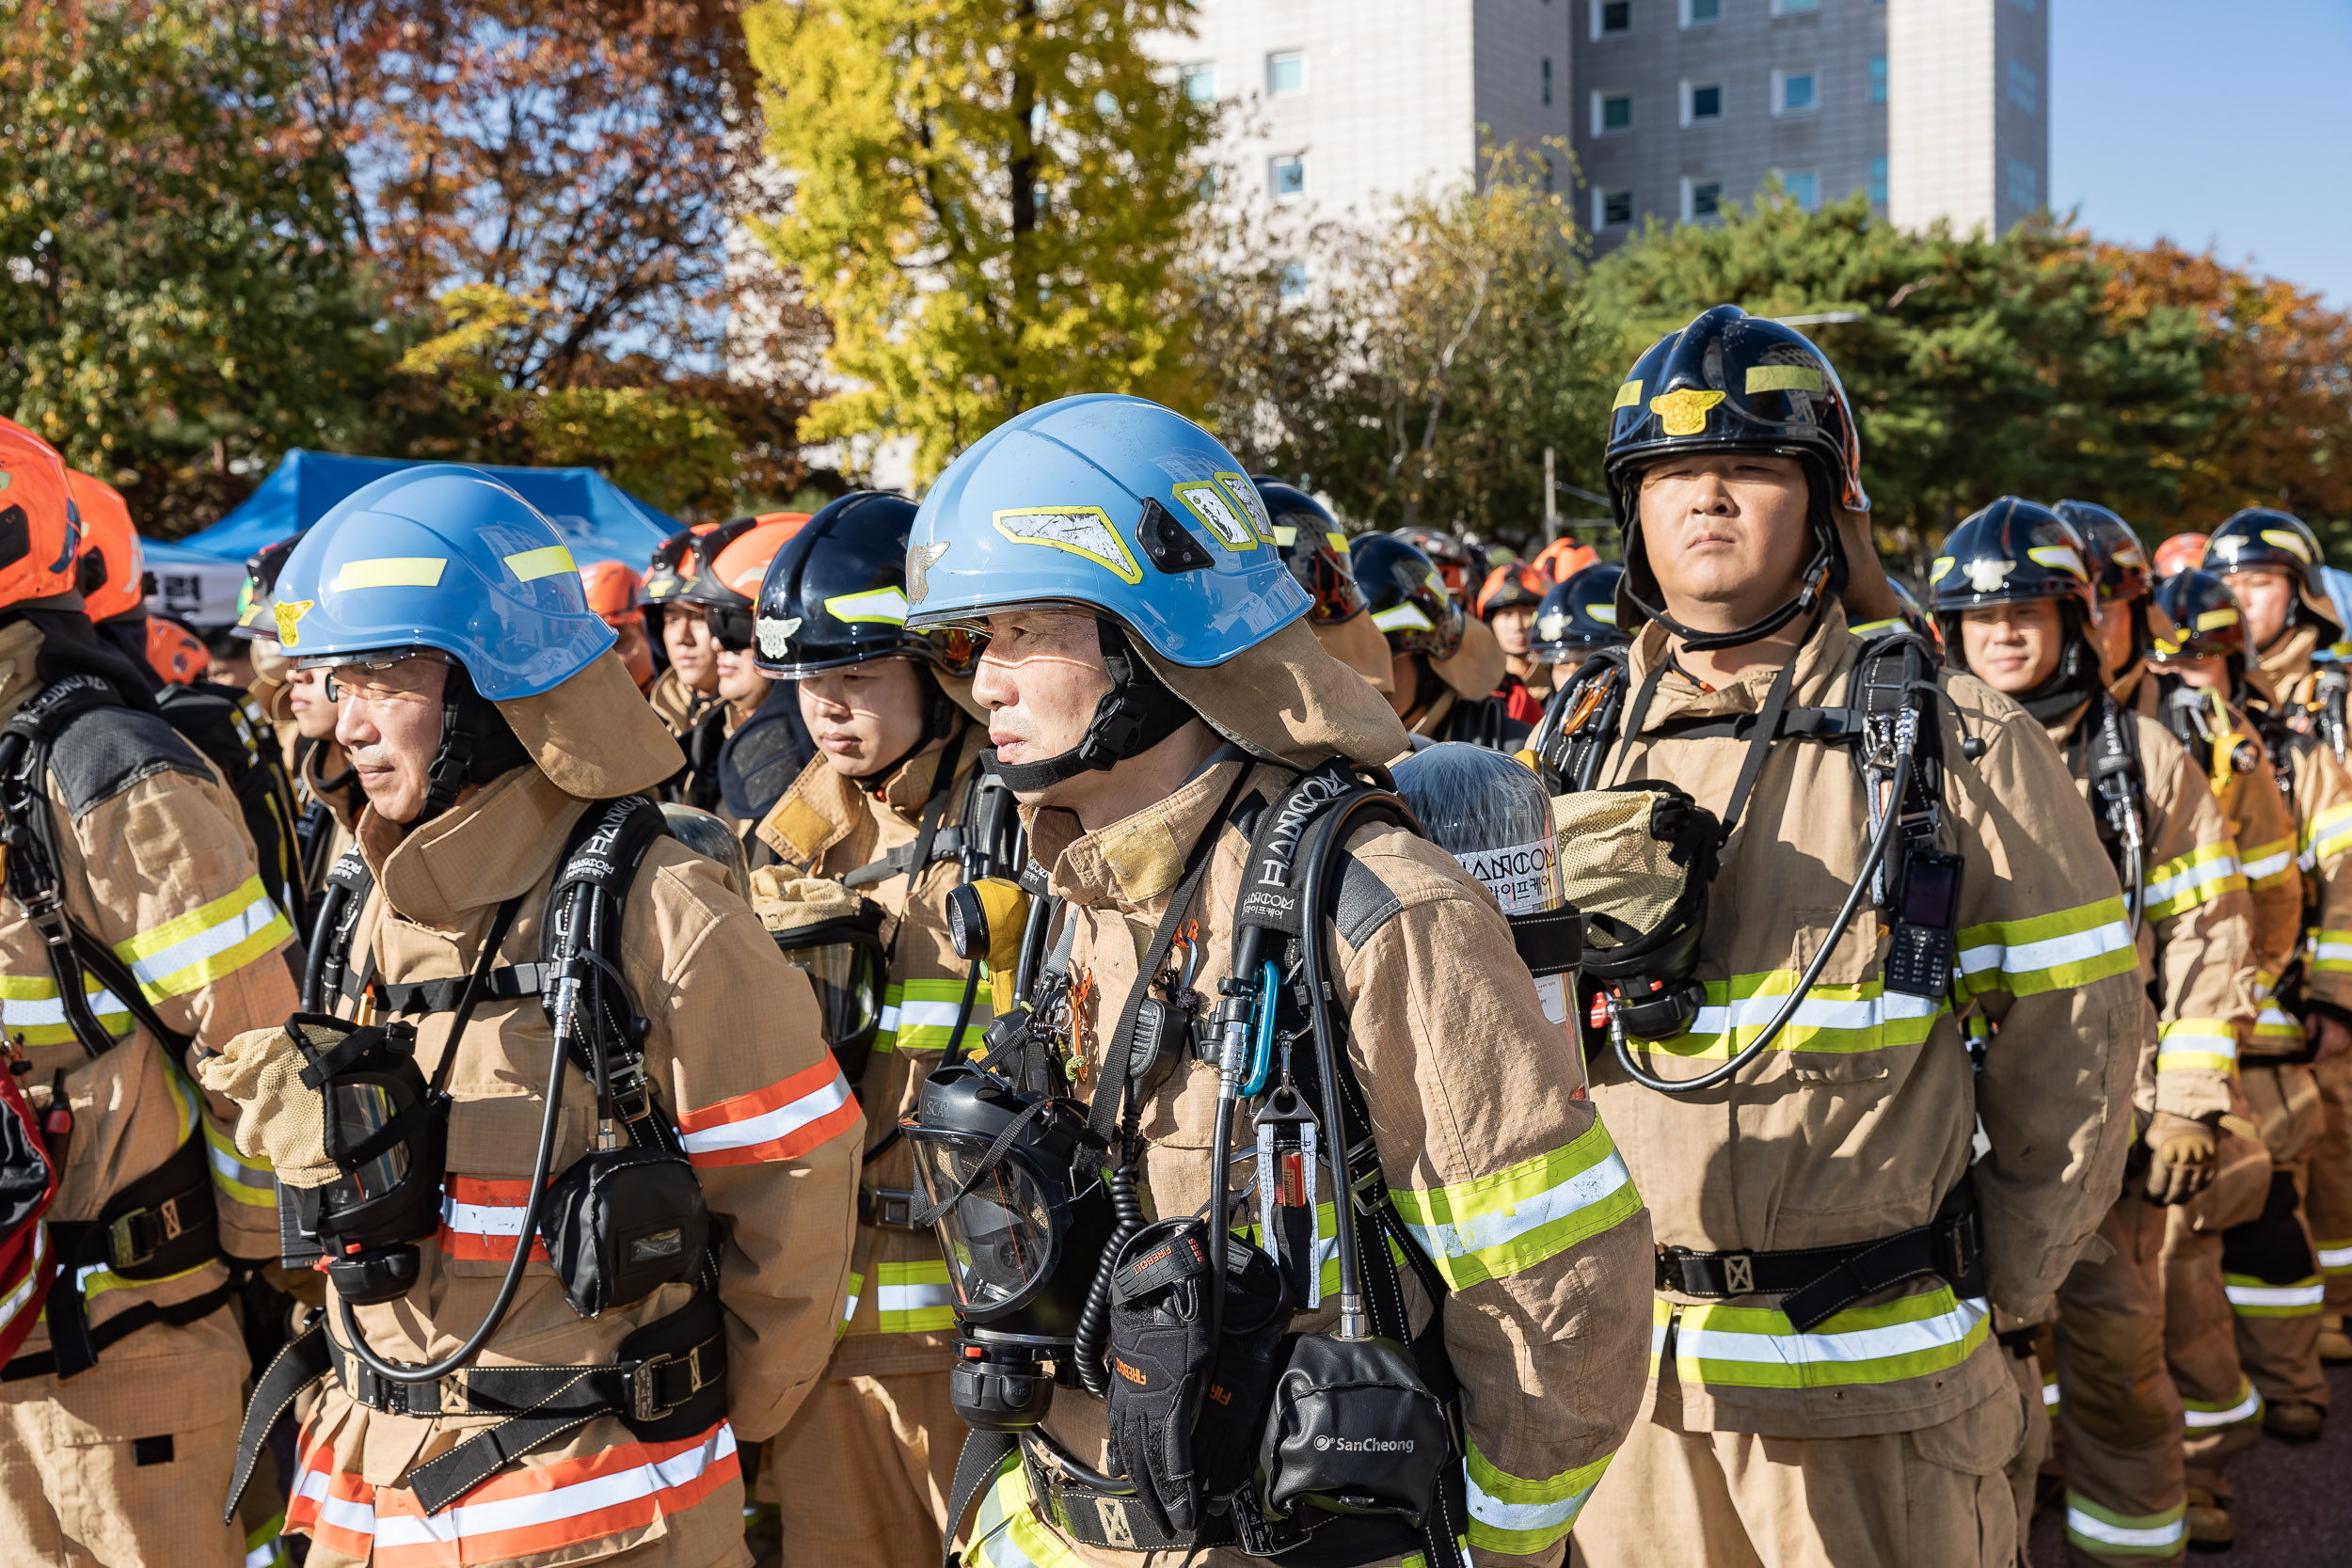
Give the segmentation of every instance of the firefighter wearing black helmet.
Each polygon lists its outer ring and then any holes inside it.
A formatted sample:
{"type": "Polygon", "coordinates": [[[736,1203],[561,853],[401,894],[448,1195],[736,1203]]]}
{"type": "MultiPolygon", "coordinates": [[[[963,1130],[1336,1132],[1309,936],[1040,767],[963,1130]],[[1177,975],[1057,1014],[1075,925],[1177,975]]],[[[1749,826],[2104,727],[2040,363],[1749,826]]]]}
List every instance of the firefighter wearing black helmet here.
{"type": "Polygon", "coordinates": [[[662,651],[662,668],[646,693],[649,704],[674,736],[683,741],[696,720],[715,700],[717,675],[714,648],[700,612],[668,615],[669,605],[678,598],[698,567],[696,549],[698,540],[713,531],[707,526],[678,530],[653,551],[636,603],[646,615],[649,633],[662,651]]]}
{"type": "Polygon", "coordinates": [[[2339,664],[2318,660],[2344,639],[2341,614],[2320,576],[2325,555],[2311,528],[2290,513],[2267,508],[2249,508],[2234,514],[2212,532],[2206,544],[2201,569],[2222,577],[2246,610],[2249,639],[2261,668],[2300,727],[2318,731],[2341,762],[2352,761],[2352,742],[2346,736],[2344,674],[2339,664]]]}
{"type": "MultiPolygon", "coordinates": [[[[914,502],[870,490],[831,501],[771,561],[757,595],[753,645],[761,673],[797,685],[797,704],[818,751],[755,831],[780,863],[754,873],[753,904],[783,947],[809,969],[823,1001],[849,988],[825,984],[865,947],[882,995],[827,1010],[836,1037],[857,1024],[874,1029],[869,1043],[833,1037],[874,1128],[896,1128],[952,1040],[973,1050],[993,1017],[989,991],[953,947],[946,912],[949,891],[980,875],[1010,876],[1011,798],[999,788],[992,819],[981,763],[988,737],[953,694],[966,692],[977,651],[968,631],[909,632],[905,559],[914,502]]],[[[859,1230],[843,1335],[821,1383],[771,1448],[757,1495],[780,1507],[783,1539],[812,1559],[859,1568],[938,1561],[962,1425],[947,1401],[951,1297],[946,1267],[928,1227],[915,1227],[914,1176],[906,1147],[888,1132],[878,1136],[862,1169],[859,1230]]]]}
{"type": "Polygon", "coordinates": [[[2352,929],[2352,778],[2317,736],[2296,728],[2258,667],[2243,609],[2221,578],[2193,568],[2167,579],[2156,591],[2154,609],[2168,626],[2153,646],[2154,667],[2164,681],[2166,719],[2192,735],[2218,732],[2207,717],[2225,704],[2242,705],[2260,736],[2265,766],[2283,791],[2302,847],[2296,940],[2288,943],[2274,994],[2267,995],[2240,1070],[2241,1088],[2262,1133],[2248,1191],[2192,1228],[2176,1221],[2166,1254],[2168,1349],[2191,1422],[2186,1447],[2192,1539],[2221,1546],[2235,1536],[2224,1463],[2255,1441],[2256,1427],[2295,1442],[2319,1436],[2329,1392],[2320,1369],[2325,1324],[2326,1259],[2347,1243],[2328,1241],[2330,1215],[2342,1212],[2344,1156],[2335,1138],[2328,1080],[2341,1055],[2312,1061],[2328,1033],[2352,1016],[2352,968],[2336,960],[2328,931],[2352,929]],[[2304,926],[2319,934],[2302,942],[2304,926]]]}
{"type": "Polygon", "coordinates": [[[1326,652],[1359,673],[1384,694],[1392,689],[1390,656],[1383,636],[1370,617],[1365,600],[1351,574],[1348,537],[1329,512],[1302,489],[1277,479],[1259,475],[1251,481],[1266,511],[1278,553],[1311,601],[1307,622],[1326,652]]]}
{"type": "Polygon", "coordinates": [[[1604,994],[1609,1046],[1594,1053],[1592,1094],[1652,1210],[1660,1246],[1651,1402],[1577,1527],[1578,1550],[1596,1568],[1755,1561],[1902,1562],[1923,1568],[2007,1560],[2018,1524],[2003,1465],[2023,1439],[2023,1401],[1989,1322],[1994,1306],[2036,1322],[2114,1197],[2130,1135],[2129,1088],[2147,1005],[2114,877],[2089,813],[2040,725],[1905,635],[1855,640],[1838,593],[1851,575],[1890,604],[1867,546],[1867,497],[1851,408],[1826,356],[1794,330],[1720,306],[1658,341],[1618,388],[1605,467],[1626,545],[1617,608],[1630,647],[1562,697],[1588,715],[1567,730],[1571,784],[1673,784],[1715,818],[1716,869],[1688,974],[1659,981],[1695,1003],[1685,1023],[1644,995],[1604,994]],[[1899,734],[1928,736],[1939,760],[1923,773],[1899,734]],[[1972,1071],[1966,1027],[2000,1023],[1972,1071]],[[1900,896],[1873,896],[1874,867],[1891,864],[1900,896]],[[1883,789],[1899,795],[1902,810],[1874,817],[1883,789]],[[1915,1264],[1889,1273],[1877,1262],[1907,1251],[1915,1264]],[[2065,932],[2064,954],[2026,938],[2065,932]],[[1886,1345],[1852,1361],[1833,1346],[1886,1345]],[[1832,736],[1879,735],[1866,749],[1832,736]]]}
{"type": "Polygon", "coordinates": [[[1374,626],[1384,635],[1391,662],[1391,686],[1384,695],[1409,733],[1431,742],[1456,741],[1513,750],[1528,736],[1530,726],[1510,717],[1505,705],[1490,696],[1507,667],[1501,648],[1484,624],[1470,620],[1462,602],[1451,594],[1438,566],[1418,548],[1392,534],[1365,534],[1350,541],[1351,573],[1365,597],[1374,626]]]}
{"type": "Polygon", "coordinates": [[[1617,624],[1616,594],[1623,568],[1612,562],[1596,562],[1581,568],[1547,591],[1537,607],[1530,642],[1531,656],[1554,667],[1556,680],[1574,670],[1595,652],[1607,647],[1623,646],[1629,640],[1617,624]]]}
{"type": "Polygon", "coordinates": [[[2075,1560],[2118,1564],[2179,1558],[2185,1548],[2181,1399],[2162,1371],[2163,1278],[2157,1264],[2170,1207],[2190,1201],[2213,1180],[2237,1055],[2251,1035],[2257,1006],[2251,902],[2227,823],[2200,767],[2161,722],[2125,708],[2107,692],[2092,572],[2081,536],[2049,508],[2006,496],[1963,522],[1938,549],[1931,595],[1952,659],[2018,703],[2044,726],[2094,814],[2122,881],[2158,1014],[2158,1031],[2144,1042],[2136,1109],[2147,1130],[2100,1229],[2111,1256],[2077,1263],[2058,1293],[2057,1372],[2067,1478],[2067,1534],[2075,1560]]]}

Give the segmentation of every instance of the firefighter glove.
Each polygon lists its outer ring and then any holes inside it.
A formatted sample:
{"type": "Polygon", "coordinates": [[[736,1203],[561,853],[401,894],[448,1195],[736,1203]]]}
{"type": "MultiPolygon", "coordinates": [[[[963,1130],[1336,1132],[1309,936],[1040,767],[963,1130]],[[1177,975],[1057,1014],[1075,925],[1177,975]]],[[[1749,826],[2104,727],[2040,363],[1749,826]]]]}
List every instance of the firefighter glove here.
{"type": "Polygon", "coordinates": [[[2217,1132],[2203,1123],[2162,1111],[2155,1113],[2145,1139],[2153,1155],[2148,1173],[2147,1196],[2155,1203],[2168,1206],[2185,1203],[2204,1190],[2214,1178],[2217,1166],[2217,1132]]]}
{"type": "Polygon", "coordinates": [[[1200,1491],[1193,1450],[1193,1428],[1212,1370],[1213,1321],[1207,1227],[1189,1218],[1156,1222],[1135,1233],[1112,1262],[1107,1410],[1111,1456],[1136,1486],[1136,1497],[1167,1536],[1188,1530],[1197,1524],[1200,1491]]]}

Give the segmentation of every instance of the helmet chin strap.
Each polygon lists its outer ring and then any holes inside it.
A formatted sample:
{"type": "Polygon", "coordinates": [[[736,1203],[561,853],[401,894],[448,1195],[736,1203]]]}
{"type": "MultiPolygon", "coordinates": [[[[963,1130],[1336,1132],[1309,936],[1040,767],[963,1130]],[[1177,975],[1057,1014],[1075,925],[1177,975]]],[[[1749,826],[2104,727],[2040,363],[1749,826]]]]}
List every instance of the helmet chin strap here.
{"type": "Polygon", "coordinates": [[[449,811],[468,784],[484,784],[531,760],[494,705],[480,696],[462,664],[450,661],[441,702],[441,721],[438,744],[427,770],[428,786],[424,804],[405,830],[413,831],[449,811]]]}
{"type": "Polygon", "coordinates": [[[1111,688],[1102,698],[1078,745],[1060,754],[1033,763],[1014,764],[994,761],[993,770],[1015,793],[1035,792],[1091,770],[1108,770],[1119,762],[1142,753],[1171,736],[1195,717],[1193,709],[1160,681],[1114,621],[1098,617],[1096,624],[1111,688]]]}

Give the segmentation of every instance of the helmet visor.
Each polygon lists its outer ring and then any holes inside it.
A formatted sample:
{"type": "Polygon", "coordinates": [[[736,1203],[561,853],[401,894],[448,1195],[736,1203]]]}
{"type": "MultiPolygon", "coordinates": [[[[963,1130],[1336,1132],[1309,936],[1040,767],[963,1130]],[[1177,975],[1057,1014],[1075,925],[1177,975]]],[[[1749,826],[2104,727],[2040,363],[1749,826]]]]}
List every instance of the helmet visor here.
{"type": "Polygon", "coordinates": [[[992,1141],[960,1133],[909,1128],[916,1172],[930,1204],[958,1194],[935,1224],[962,1314],[979,1322],[1024,1306],[1051,1277],[1057,1252],[1057,1204],[1017,1151],[1005,1150],[989,1160],[992,1141]]]}

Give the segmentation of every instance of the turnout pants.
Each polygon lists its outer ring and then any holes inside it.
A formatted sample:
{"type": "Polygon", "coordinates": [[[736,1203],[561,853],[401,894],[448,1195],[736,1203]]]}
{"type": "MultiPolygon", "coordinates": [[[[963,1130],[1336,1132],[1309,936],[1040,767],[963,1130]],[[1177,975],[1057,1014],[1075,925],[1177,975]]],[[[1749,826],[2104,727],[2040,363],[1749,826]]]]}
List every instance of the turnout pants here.
{"type": "Polygon", "coordinates": [[[2326,1408],[2328,1395],[2316,1353],[2325,1289],[2304,1212],[2312,1153],[2320,1147],[2323,1117],[2319,1085],[2312,1069],[2292,1061],[2249,1063],[2242,1071],[2243,1092],[2262,1129],[2274,1166],[2268,1196],[2259,1218],[2223,1233],[2221,1265],[2225,1293],[2233,1312],[2239,1354],[2246,1373],[2266,1402],[2297,1401],[2326,1408]]]}
{"type": "Polygon", "coordinates": [[[2167,1214],[2129,1185],[2103,1220],[2098,1234],[2114,1251],[2104,1262],[2077,1262],[2058,1293],[2056,1413],[2062,1431],[2069,1560],[2109,1568],[2182,1560],[2185,1549],[2182,1399],[2166,1366],[2162,1260],[2167,1214]]]}
{"type": "Polygon", "coordinates": [[[2008,1390],[1950,1420],[1920,1431],[1843,1438],[1789,1438],[1681,1430],[1679,1390],[1670,1375],[1660,1386],[1655,1408],[1639,1419],[1592,1496],[1571,1536],[1570,1561],[1595,1568],[1850,1568],[1862,1564],[1902,1563],[1908,1568],[2010,1568],[2017,1554],[2018,1528],[2007,1466],[2025,1434],[2024,1400],[2008,1390]]]}
{"type": "Polygon", "coordinates": [[[759,1498],[778,1504],[786,1562],[823,1563],[828,1568],[892,1568],[938,1563],[956,1464],[967,1429],[949,1403],[945,1366],[937,1371],[825,1379],[817,1385],[787,1428],[767,1446],[759,1498]]]}
{"type": "Polygon", "coordinates": [[[64,1382],[48,1374],[0,1383],[0,1560],[14,1568],[240,1568],[246,1553],[243,1531],[220,1521],[235,1450],[248,1361],[232,1315],[226,1307],[183,1329],[152,1324],[107,1349],[96,1367],[64,1382]]]}
{"type": "Polygon", "coordinates": [[[2313,1065],[2312,1071],[2322,1101],[2323,1128],[2311,1163],[2308,1217],[2326,1290],[2326,1314],[2340,1317],[2352,1307],[2352,1053],[2313,1065]]]}

